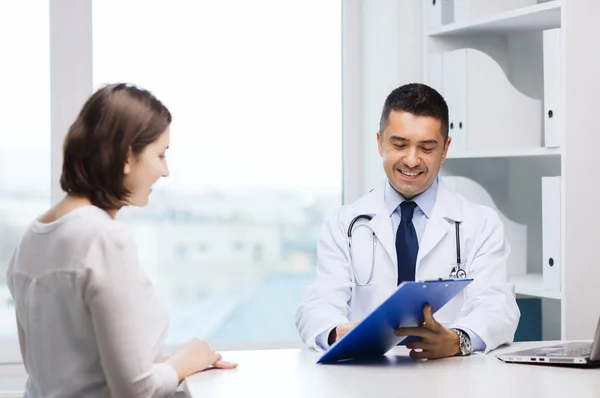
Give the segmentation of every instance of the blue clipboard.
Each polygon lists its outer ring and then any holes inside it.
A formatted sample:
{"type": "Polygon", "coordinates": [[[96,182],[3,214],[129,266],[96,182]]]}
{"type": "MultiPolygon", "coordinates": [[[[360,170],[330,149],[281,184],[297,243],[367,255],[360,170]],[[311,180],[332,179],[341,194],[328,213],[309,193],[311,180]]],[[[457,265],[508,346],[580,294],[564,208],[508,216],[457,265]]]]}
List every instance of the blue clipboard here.
{"type": "Polygon", "coordinates": [[[394,330],[399,327],[416,327],[423,324],[423,309],[426,304],[430,304],[433,315],[474,280],[472,279],[441,280],[418,282],[403,282],[393,294],[361,322],[336,343],[319,359],[316,363],[332,363],[344,360],[365,358],[383,355],[396,345],[402,345],[415,339],[395,335],[394,330]]]}

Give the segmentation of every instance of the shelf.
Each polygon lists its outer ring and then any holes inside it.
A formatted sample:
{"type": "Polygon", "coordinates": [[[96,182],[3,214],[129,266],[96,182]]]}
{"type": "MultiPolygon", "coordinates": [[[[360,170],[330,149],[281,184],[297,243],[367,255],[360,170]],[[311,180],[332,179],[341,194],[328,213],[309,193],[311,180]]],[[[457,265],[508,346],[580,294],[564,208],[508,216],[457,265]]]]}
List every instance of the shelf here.
{"type": "Polygon", "coordinates": [[[556,0],[548,2],[479,18],[466,22],[450,23],[428,33],[429,37],[442,37],[462,35],[481,34],[504,34],[522,31],[539,31],[554,28],[559,28],[561,25],[561,5],[559,0],[556,0]]]}
{"type": "Polygon", "coordinates": [[[448,159],[458,159],[481,158],[501,158],[524,157],[558,156],[562,153],[560,148],[549,148],[541,147],[539,148],[527,148],[497,151],[492,150],[486,151],[462,151],[449,154],[448,159]]]}
{"type": "Polygon", "coordinates": [[[556,299],[561,299],[562,295],[561,292],[551,291],[544,289],[543,284],[543,279],[542,274],[527,274],[523,275],[518,275],[510,276],[509,278],[511,282],[515,283],[516,293],[522,295],[533,297],[556,299]]]}

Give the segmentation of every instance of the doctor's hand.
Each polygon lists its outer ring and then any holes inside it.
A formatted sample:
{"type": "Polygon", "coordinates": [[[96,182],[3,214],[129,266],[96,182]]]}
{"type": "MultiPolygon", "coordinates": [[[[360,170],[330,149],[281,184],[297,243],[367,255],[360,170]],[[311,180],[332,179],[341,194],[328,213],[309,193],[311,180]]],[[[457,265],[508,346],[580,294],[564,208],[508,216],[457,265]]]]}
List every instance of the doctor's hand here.
{"type": "Polygon", "coordinates": [[[353,328],[357,325],[357,322],[348,322],[338,326],[331,331],[329,335],[328,342],[329,345],[331,345],[339,340],[353,328]]]}
{"type": "Polygon", "coordinates": [[[424,322],[421,327],[407,328],[399,328],[394,332],[398,336],[417,336],[423,339],[420,341],[407,343],[407,348],[411,349],[410,353],[410,357],[414,359],[436,359],[454,356],[460,354],[459,335],[453,331],[446,328],[434,319],[429,305],[425,305],[424,310],[424,322]]]}

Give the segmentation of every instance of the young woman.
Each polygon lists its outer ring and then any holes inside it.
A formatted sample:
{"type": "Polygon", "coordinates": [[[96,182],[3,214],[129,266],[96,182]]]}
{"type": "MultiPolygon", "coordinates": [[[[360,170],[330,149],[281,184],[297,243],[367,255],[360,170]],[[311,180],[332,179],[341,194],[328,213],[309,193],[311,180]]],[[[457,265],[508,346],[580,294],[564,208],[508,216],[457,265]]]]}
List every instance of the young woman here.
{"type": "Polygon", "coordinates": [[[162,347],[168,326],[167,314],[139,263],[135,241],[115,216],[123,206],[146,206],[153,183],[169,174],[165,156],[169,143],[171,115],[167,108],[148,91],[126,84],[113,84],[99,89],[87,100],[64,140],[61,187],[67,193],[64,199],[31,224],[19,244],[9,265],[8,284],[15,302],[20,346],[29,378],[26,387],[26,397],[168,397],[173,395],[179,383],[186,377],[209,367],[234,368],[237,364],[227,363],[204,342],[194,339],[183,346],[171,357],[163,358],[162,347]]]}

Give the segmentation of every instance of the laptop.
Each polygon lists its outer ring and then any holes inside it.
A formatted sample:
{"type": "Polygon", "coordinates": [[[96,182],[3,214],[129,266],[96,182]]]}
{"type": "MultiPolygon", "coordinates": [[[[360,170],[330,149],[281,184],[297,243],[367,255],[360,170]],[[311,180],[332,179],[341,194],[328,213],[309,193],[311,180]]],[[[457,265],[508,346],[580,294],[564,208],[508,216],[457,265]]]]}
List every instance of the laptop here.
{"type": "Polygon", "coordinates": [[[548,365],[555,365],[579,367],[600,367],[600,319],[599,319],[594,338],[593,343],[577,342],[563,343],[559,344],[498,355],[497,358],[505,362],[512,363],[528,363],[548,365]]]}

